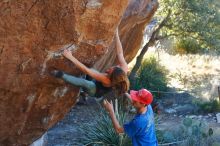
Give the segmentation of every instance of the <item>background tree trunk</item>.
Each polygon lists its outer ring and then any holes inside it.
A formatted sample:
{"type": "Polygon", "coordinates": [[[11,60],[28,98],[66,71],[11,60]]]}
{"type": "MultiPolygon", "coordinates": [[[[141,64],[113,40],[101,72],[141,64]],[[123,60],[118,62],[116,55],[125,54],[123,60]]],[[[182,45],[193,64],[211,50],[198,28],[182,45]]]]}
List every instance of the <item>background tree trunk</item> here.
{"type": "Polygon", "coordinates": [[[161,29],[162,28],[166,25],[166,23],[170,17],[171,11],[169,11],[167,15],[157,27],[155,30],[153,30],[152,34],[149,40],[144,46],[139,55],[137,56],[136,61],[136,62],[130,73],[129,77],[131,85],[131,89],[132,88],[135,86],[136,82],[136,76],[137,72],[139,69],[141,65],[143,58],[145,54],[148,50],[148,48],[154,45],[157,40],[159,40],[160,37],[158,36],[161,29]]]}

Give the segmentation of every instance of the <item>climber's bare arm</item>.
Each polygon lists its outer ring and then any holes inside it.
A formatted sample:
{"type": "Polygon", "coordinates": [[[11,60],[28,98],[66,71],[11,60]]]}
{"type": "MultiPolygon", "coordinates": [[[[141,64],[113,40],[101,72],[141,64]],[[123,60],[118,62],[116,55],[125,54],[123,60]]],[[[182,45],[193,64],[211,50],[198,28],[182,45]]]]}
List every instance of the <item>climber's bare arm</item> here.
{"type": "Polygon", "coordinates": [[[116,31],[116,37],[115,35],[116,42],[117,56],[119,62],[119,66],[123,69],[123,72],[124,70],[127,74],[128,70],[128,66],[127,62],[126,62],[123,54],[123,50],[121,42],[119,36],[118,31],[118,27],[116,31]]]}
{"type": "Polygon", "coordinates": [[[64,49],[63,55],[73,63],[84,73],[90,76],[96,80],[101,82],[106,85],[110,85],[110,79],[108,78],[106,73],[104,73],[98,72],[98,71],[91,68],[86,67],[86,66],[79,61],[73,56],[72,55],[71,51],[66,49],[65,51],[64,49]]]}

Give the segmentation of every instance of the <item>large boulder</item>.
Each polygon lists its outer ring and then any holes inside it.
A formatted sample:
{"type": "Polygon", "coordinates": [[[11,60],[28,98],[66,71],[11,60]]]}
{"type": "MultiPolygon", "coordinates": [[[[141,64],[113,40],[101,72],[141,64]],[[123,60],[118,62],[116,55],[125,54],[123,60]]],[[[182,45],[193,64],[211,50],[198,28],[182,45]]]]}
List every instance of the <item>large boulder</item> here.
{"type": "Polygon", "coordinates": [[[101,71],[115,63],[114,40],[115,29],[119,25],[120,36],[124,50],[125,56],[128,63],[136,55],[141,43],[145,26],[150,20],[157,8],[158,4],[157,0],[64,0],[1,0],[0,3],[0,97],[0,145],[8,146],[17,145],[28,145],[37,139],[49,128],[64,117],[64,116],[74,105],[77,99],[79,89],[52,77],[48,74],[48,70],[52,67],[58,68],[75,75],[80,75],[80,71],[69,61],[61,56],[62,49],[67,48],[71,49],[75,57],[85,64],[90,67],[94,67],[101,71]]]}

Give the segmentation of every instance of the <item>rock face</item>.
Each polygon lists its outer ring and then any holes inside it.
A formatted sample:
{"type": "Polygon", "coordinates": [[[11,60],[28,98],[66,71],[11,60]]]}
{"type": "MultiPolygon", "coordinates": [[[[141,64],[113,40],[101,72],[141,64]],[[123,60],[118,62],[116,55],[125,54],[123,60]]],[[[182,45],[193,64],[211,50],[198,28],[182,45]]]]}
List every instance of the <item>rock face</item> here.
{"type": "MultiPolygon", "coordinates": [[[[156,0],[130,0],[128,6],[125,11],[119,26],[120,38],[123,48],[126,61],[129,62],[135,57],[141,45],[143,37],[144,30],[146,26],[150,21],[158,7],[158,1],[156,0]]],[[[116,53],[114,50],[115,46],[114,42],[109,46],[108,50],[109,52],[102,56],[102,58],[95,63],[94,67],[100,70],[104,70],[110,66],[114,63],[115,63],[116,53]]]]}
{"type": "Polygon", "coordinates": [[[136,54],[142,41],[143,31],[145,26],[150,20],[158,6],[157,0],[60,0],[2,0],[0,2],[0,145],[8,146],[17,145],[28,145],[38,138],[49,128],[62,118],[71,108],[76,102],[78,93],[78,89],[48,75],[49,68],[54,67],[58,68],[75,75],[81,74],[71,63],[60,55],[63,48],[70,48],[73,52],[74,56],[89,67],[95,66],[97,69],[102,70],[114,64],[115,59],[114,44],[114,35],[116,27],[119,25],[119,31],[126,59],[129,62],[136,54]]]}

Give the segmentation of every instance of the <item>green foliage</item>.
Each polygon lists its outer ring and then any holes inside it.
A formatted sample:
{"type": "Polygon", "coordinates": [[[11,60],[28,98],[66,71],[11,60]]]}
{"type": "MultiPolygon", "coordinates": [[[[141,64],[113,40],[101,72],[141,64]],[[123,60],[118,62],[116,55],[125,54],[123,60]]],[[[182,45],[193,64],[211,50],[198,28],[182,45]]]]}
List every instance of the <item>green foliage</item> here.
{"type": "MultiPolygon", "coordinates": [[[[83,124],[80,128],[85,135],[85,137],[80,140],[86,145],[91,146],[132,146],[130,139],[125,135],[123,134],[117,134],[113,127],[112,122],[108,114],[104,109],[100,107],[100,112],[98,116],[100,118],[96,119],[93,120],[95,120],[95,124],[91,125],[92,124],[83,124]]],[[[127,115],[118,104],[117,99],[115,102],[115,113],[118,120],[121,125],[124,123],[125,123],[126,115],[127,115]]]]}
{"type": "Polygon", "coordinates": [[[160,6],[156,14],[156,19],[160,22],[161,19],[164,19],[170,10],[171,14],[161,29],[159,35],[162,38],[169,38],[180,39],[184,40],[189,38],[197,42],[201,46],[199,47],[212,50],[216,50],[220,51],[220,10],[219,12],[220,5],[218,4],[219,0],[164,0],[160,0],[160,6]]]}
{"type": "Polygon", "coordinates": [[[175,131],[163,130],[165,131],[160,131],[160,135],[162,135],[162,138],[161,136],[159,140],[158,138],[159,144],[163,144],[170,143],[175,144],[181,146],[203,146],[210,145],[212,142],[213,129],[208,127],[206,124],[189,118],[185,118],[179,128],[175,128],[177,129],[175,131]]]}
{"type": "Polygon", "coordinates": [[[201,112],[206,113],[220,112],[220,102],[216,100],[211,100],[207,102],[204,102],[198,101],[197,104],[199,107],[201,112]]]}
{"type": "Polygon", "coordinates": [[[136,86],[133,88],[138,89],[145,88],[154,91],[167,91],[167,84],[166,71],[165,67],[161,66],[158,62],[155,57],[151,57],[147,59],[146,59],[143,61],[141,66],[137,73],[138,78],[137,78],[136,82],[136,86]]]}
{"type": "Polygon", "coordinates": [[[163,141],[166,142],[171,142],[176,141],[176,137],[175,139],[173,132],[169,131],[165,131],[163,134],[163,141]]]}
{"type": "Polygon", "coordinates": [[[219,142],[215,142],[211,145],[214,146],[220,146],[220,143],[219,142]]]}
{"type": "Polygon", "coordinates": [[[182,126],[183,132],[182,136],[185,137],[186,141],[185,140],[184,145],[191,146],[204,146],[209,145],[209,137],[210,139],[213,134],[213,129],[208,127],[206,124],[195,120],[189,119],[191,118],[187,118],[183,120],[183,126],[184,124],[183,128],[182,126]]]}
{"type": "Polygon", "coordinates": [[[188,38],[189,39],[181,39],[176,41],[172,51],[175,54],[194,54],[199,53],[203,50],[202,49],[198,43],[197,44],[196,40],[188,38]]]}
{"type": "Polygon", "coordinates": [[[190,127],[192,124],[192,119],[188,118],[187,118],[183,120],[183,125],[186,127],[190,127]]]}

